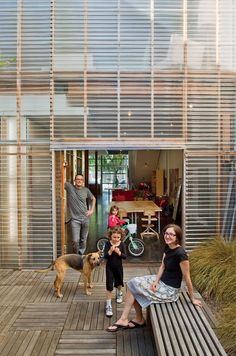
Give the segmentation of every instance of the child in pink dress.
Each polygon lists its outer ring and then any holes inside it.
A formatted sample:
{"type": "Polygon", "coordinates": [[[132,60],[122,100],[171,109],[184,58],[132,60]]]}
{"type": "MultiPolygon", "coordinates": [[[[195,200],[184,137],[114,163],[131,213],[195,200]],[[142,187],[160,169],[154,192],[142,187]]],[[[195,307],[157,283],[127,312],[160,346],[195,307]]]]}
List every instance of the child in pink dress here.
{"type": "Polygon", "coordinates": [[[110,210],[108,218],[108,227],[109,229],[114,227],[117,226],[121,226],[125,224],[127,224],[127,222],[119,217],[119,210],[118,206],[114,205],[110,208],[110,210]]]}

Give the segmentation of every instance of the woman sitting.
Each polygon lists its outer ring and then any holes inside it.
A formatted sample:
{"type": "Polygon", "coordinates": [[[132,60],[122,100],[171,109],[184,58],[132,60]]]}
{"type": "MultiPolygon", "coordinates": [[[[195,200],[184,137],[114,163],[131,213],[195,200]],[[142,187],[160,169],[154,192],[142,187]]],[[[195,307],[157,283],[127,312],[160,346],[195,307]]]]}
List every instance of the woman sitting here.
{"type": "Polygon", "coordinates": [[[136,277],[128,281],[126,297],[124,308],[121,316],[116,323],[106,329],[108,332],[115,332],[120,329],[135,328],[139,328],[145,326],[145,321],[143,316],[142,309],[147,307],[153,303],[158,303],[175,302],[179,298],[182,279],[184,278],[186,283],[189,295],[191,300],[194,305],[201,306],[201,301],[194,298],[193,292],[193,288],[190,276],[190,270],[188,257],[184,249],[181,245],[182,241],[182,231],[180,227],[174,224],[169,224],[163,229],[164,234],[165,246],[162,262],[157,275],[152,275],[140,277],[136,277]],[[136,314],[134,319],[129,321],[128,317],[132,307],[134,307],[136,314]]]}

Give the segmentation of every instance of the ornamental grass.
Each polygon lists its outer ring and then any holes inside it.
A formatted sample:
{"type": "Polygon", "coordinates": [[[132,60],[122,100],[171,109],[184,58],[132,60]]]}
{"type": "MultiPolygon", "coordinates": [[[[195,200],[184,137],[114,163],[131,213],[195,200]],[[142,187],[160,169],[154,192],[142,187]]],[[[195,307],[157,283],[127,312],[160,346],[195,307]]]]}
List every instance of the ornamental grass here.
{"type": "Polygon", "coordinates": [[[227,352],[228,356],[235,356],[236,354],[236,303],[234,303],[222,309],[218,315],[218,319],[219,325],[217,329],[217,334],[221,341],[224,346],[226,352],[227,352]]]}
{"type": "Polygon", "coordinates": [[[216,332],[226,351],[229,356],[236,356],[236,242],[226,242],[219,238],[212,240],[204,243],[193,251],[190,253],[191,276],[193,283],[205,298],[207,298],[211,305],[214,305],[214,309],[216,310],[217,326],[216,332]]]}
{"type": "Polygon", "coordinates": [[[204,243],[193,251],[190,253],[191,277],[195,286],[204,296],[204,297],[213,299],[220,304],[221,303],[226,303],[236,302],[236,242],[226,242],[223,240],[218,238],[204,243]]]}

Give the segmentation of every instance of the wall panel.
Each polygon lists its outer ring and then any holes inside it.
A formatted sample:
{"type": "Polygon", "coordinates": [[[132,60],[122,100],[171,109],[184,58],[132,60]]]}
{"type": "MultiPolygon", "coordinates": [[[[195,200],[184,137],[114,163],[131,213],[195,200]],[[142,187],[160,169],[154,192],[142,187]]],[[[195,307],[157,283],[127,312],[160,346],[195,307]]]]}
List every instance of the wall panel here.
{"type": "MultiPolygon", "coordinates": [[[[186,149],[186,192],[183,215],[187,246],[189,250],[205,239],[221,233],[227,239],[235,238],[235,232],[230,221],[234,221],[235,182],[236,104],[235,100],[236,32],[236,6],[234,0],[42,0],[38,2],[30,0],[0,0],[0,147],[1,151],[0,212],[1,232],[0,239],[4,266],[33,267],[39,263],[46,264],[51,258],[52,237],[61,233],[59,228],[57,233],[53,230],[52,211],[51,149],[104,149],[167,148],[186,149]]],[[[56,185],[55,199],[60,199],[56,185]]],[[[58,177],[59,171],[57,165],[54,170],[58,177]]]]}

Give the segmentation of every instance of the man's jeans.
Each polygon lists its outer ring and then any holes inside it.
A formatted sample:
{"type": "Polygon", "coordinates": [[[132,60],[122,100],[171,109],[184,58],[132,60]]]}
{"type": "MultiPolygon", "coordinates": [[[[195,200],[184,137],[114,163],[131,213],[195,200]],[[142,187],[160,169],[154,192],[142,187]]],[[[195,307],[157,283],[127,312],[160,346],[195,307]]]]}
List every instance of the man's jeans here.
{"type": "Polygon", "coordinates": [[[88,233],[89,231],[89,219],[88,217],[85,221],[81,222],[71,219],[72,238],[73,248],[75,253],[83,255],[86,249],[88,233]]]}

